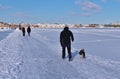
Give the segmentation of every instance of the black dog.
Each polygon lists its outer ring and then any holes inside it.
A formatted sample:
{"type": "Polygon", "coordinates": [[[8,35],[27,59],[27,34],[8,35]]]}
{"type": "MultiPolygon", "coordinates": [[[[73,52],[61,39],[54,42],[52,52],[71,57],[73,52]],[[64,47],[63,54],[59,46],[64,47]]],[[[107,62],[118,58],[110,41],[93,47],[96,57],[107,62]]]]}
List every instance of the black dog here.
{"type": "Polygon", "coordinates": [[[79,55],[81,55],[84,59],[85,57],[85,53],[84,49],[81,49],[79,53],[79,55]]]}

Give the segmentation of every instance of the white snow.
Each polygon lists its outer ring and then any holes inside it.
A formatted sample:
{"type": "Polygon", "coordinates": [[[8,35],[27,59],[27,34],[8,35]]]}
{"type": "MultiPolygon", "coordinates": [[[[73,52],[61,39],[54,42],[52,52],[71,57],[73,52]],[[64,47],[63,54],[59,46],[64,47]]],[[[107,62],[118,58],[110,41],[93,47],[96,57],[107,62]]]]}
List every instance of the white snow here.
{"type": "Polygon", "coordinates": [[[21,31],[17,29],[12,32],[12,31],[8,32],[5,36],[3,32],[0,32],[0,41],[0,79],[120,79],[120,52],[119,54],[120,48],[120,43],[119,45],[120,39],[120,29],[102,29],[104,28],[98,29],[88,29],[84,28],[80,29],[69,29],[73,32],[75,40],[72,43],[72,53],[73,59],[70,63],[68,60],[68,56],[67,55],[64,61],[61,57],[61,47],[59,41],[59,36],[62,29],[44,29],[32,28],[32,32],[30,38],[27,34],[27,32],[25,37],[22,36],[22,32],[21,31]],[[78,53],[80,49],[81,49],[84,48],[86,53],[86,59],[81,59],[78,53]]]}

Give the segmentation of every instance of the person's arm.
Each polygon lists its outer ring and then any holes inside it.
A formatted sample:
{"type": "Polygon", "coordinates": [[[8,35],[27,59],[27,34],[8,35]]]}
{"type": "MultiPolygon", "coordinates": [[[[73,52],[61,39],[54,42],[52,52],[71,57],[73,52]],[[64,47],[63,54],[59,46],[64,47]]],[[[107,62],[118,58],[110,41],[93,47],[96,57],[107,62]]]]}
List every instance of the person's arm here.
{"type": "Polygon", "coordinates": [[[31,33],[31,29],[30,27],[30,31],[31,33]]]}
{"type": "Polygon", "coordinates": [[[61,47],[63,45],[62,40],[62,31],[60,34],[60,41],[61,47]]]}
{"type": "Polygon", "coordinates": [[[72,31],[71,34],[71,40],[74,41],[74,37],[72,31]]]}

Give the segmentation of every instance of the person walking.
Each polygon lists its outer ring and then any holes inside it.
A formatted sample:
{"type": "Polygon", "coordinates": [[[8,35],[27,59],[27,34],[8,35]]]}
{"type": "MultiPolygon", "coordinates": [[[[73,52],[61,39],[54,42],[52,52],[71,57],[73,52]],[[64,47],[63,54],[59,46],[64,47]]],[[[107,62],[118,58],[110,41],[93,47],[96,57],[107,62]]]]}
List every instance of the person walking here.
{"type": "Polygon", "coordinates": [[[29,37],[30,35],[31,29],[29,25],[27,29],[28,35],[29,37]]]}
{"type": "Polygon", "coordinates": [[[24,37],[25,35],[25,27],[22,27],[22,31],[24,37]]]}
{"type": "Polygon", "coordinates": [[[73,60],[72,59],[71,50],[71,40],[73,42],[74,41],[74,37],[73,34],[69,29],[69,27],[65,26],[63,30],[60,34],[60,42],[62,49],[62,58],[65,59],[65,54],[66,56],[65,52],[67,47],[67,49],[69,57],[69,61],[73,60]]]}

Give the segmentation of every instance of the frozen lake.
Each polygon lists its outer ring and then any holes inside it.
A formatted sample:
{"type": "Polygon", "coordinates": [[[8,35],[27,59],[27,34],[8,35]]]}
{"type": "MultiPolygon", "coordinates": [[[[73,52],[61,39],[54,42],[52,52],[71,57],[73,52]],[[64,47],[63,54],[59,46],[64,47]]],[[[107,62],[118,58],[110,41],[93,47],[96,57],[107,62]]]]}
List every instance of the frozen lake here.
{"type": "Polygon", "coordinates": [[[14,31],[9,29],[3,30],[5,29],[0,29],[0,40],[4,39],[5,37],[9,35],[9,33],[13,32],[14,31]]]}

